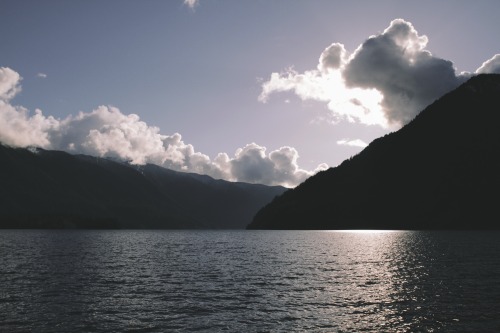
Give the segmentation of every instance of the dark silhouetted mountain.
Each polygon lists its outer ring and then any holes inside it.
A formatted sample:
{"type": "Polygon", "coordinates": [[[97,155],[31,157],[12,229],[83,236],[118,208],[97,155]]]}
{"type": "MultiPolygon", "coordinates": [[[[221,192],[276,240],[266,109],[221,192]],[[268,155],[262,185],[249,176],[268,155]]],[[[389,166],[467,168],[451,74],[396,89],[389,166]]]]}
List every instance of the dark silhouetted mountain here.
{"type": "Polygon", "coordinates": [[[230,182],[214,179],[207,176],[177,172],[153,165],[136,166],[110,160],[82,155],[73,155],[63,152],[38,149],[16,149],[0,145],[0,228],[204,228],[244,228],[251,220],[256,211],[273,198],[286,190],[282,187],[270,187],[262,185],[230,182]]]}
{"type": "Polygon", "coordinates": [[[476,76],[430,105],[409,123],[398,131],[375,140],[360,153],[338,166],[319,173],[292,190],[286,192],[259,211],[248,228],[253,229],[477,229],[500,229],[500,75],[491,74],[476,76]]]}

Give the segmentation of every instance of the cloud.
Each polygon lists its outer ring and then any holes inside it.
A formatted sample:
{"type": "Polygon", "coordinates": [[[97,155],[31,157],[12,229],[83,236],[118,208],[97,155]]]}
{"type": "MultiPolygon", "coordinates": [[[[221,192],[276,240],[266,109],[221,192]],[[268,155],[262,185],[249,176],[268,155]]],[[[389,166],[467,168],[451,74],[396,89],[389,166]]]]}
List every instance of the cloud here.
{"type": "Polygon", "coordinates": [[[319,60],[318,69],[322,72],[326,72],[330,70],[334,70],[338,69],[345,64],[346,60],[347,53],[343,44],[337,43],[333,43],[323,51],[321,55],[319,60]]]}
{"type": "Polygon", "coordinates": [[[47,147],[51,146],[49,135],[51,131],[59,126],[59,121],[51,117],[45,117],[40,110],[36,109],[34,115],[30,115],[27,109],[9,104],[4,101],[0,100],[0,142],[11,146],[18,147],[34,146],[47,147]]]}
{"type": "Polygon", "coordinates": [[[365,148],[365,147],[369,145],[360,139],[351,140],[347,139],[342,139],[335,142],[339,145],[340,145],[365,148]]]}
{"type": "Polygon", "coordinates": [[[41,72],[37,74],[38,79],[39,78],[43,78],[41,79],[47,78],[47,74],[43,73],[42,74],[41,72]]]}
{"type": "Polygon", "coordinates": [[[348,87],[372,88],[380,91],[384,97],[381,103],[386,119],[391,123],[406,124],[428,105],[447,92],[453,89],[468,78],[464,75],[456,75],[452,62],[435,57],[430,52],[425,50],[428,40],[427,36],[420,36],[411,23],[398,19],[391,22],[390,26],[381,34],[370,38],[366,41],[355,51],[343,72],[343,76],[348,87]]]}
{"type": "Polygon", "coordinates": [[[297,151],[291,147],[283,147],[266,154],[266,148],[253,143],[237,150],[234,158],[228,160],[232,176],[241,181],[253,183],[276,184],[298,184],[302,182],[314,173],[327,168],[325,164],[319,165],[317,169],[313,172],[307,171],[299,168],[297,161],[299,156],[297,151]]]}
{"type": "Polygon", "coordinates": [[[50,144],[47,148],[78,152],[98,156],[107,156],[127,160],[135,164],[143,164],[156,155],[164,153],[163,140],[167,137],[160,134],[158,128],[149,126],[134,114],[124,115],[116,107],[101,106],[91,112],[87,113],[81,112],[76,116],[71,116],[59,121],[57,127],[52,127],[48,132],[50,144]]]}
{"type": "Polygon", "coordinates": [[[382,111],[380,104],[382,96],[377,90],[373,89],[347,88],[344,83],[340,70],[331,70],[330,66],[328,71],[313,70],[307,71],[301,74],[290,68],[281,73],[272,73],[271,78],[262,84],[262,91],[258,98],[261,102],[266,103],[272,94],[278,92],[292,91],[303,100],[313,100],[326,102],[329,108],[332,112],[331,118],[334,124],[344,119],[351,122],[360,121],[368,125],[380,124],[385,125],[387,122],[382,111]]]}
{"type": "Polygon", "coordinates": [[[475,72],[479,74],[484,73],[493,73],[500,74],[500,54],[496,54],[490,59],[484,62],[475,72]]]}
{"type": "Polygon", "coordinates": [[[184,0],[184,4],[191,8],[192,9],[194,9],[199,3],[199,1],[197,0],[184,0]]]}
{"type": "Polygon", "coordinates": [[[323,164],[313,171],[302,170],[298,165],[299,154],[293,147],[283,147],[267,153],[265,147],[252,143],[237,150],[233,157],[225,153],[218,154],[213,160],[208,156],[195,150],[193,145],[185,143],[178,132],[171,135],[162,135],[158,127],[148,125],[135,114],[124,115],[118,108],[110,106],[101,106],[90,112],[83,112],[60,119],[45,115],[37,108],[33,114],[23,107],[12,105],[10,101],[20,89],[19,83],[21,79],[18,73],[8,68],[0,68],[0,143],[16,147],[37,147],[118,159],[128,161],[133,164],[151,163],[180,171],[206,174],[218,179],[294,187],[316,172],[328,168],[323,164]]]}
{"type": "MultiPolygon", "coordinates": [[[[382,33],[369,37],[350,55],[341,43],[333,43],[320,54],[318,68],[299,73],[290,68],[280,73],[272,73],[270,79],[262,84],[262,90],[258,100],[265,103],[273,93],[291,91],[303,100],[314,100],[326,102],[330,111],[337,122],[342,120],[386,127],[398,127],[407,123],[429,104],[462,83],[473,74],[467,73],[457,74],[452,62],[433,56],[426,48],[429,39],[424,35],[420,35],[410,22],[396,18],[382,33]]],[[[500,55],[496,55],[481,66],[476,73],[500,71],[500,55]]]]}
{"type": "Polygon", "coordinates": [[[13,146],[23,146],[35,145],[46,146],[50,144],[49,136],[49,132],[54,126],[58,126],[58,121],[52,117],[45,117],[40,110],[36,109],[34,114],[30,116],[28,110],[22,107],[10,105],[10,101],[15,95],[21,91],[20,83],[21,77],[18,73],[7,67],[0,67],[0,142],[13,146]]]}
{"type": "Polygon", "coordinates": [[[6,102],[13,98],[13,97],[22,90],[19,84],[21,80],[21,78],[19,74],[11,69],[6,67],[0,67],[0,101],[4,101],[6,102]]]}

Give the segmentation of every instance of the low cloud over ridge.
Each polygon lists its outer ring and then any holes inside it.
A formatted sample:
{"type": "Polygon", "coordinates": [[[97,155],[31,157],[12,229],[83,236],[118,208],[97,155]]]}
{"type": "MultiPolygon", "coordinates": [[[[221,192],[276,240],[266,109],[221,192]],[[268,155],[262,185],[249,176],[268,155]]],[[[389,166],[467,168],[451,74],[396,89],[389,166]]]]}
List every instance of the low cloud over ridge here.
{"type": "Polygon", "coordinates": [[[218,154],[213,160],[208,156],[196,151],[192,145],[184,142],[180,134],[162,135],[159,128],[147,124],[134,114],[124,115],[117,107],[101,106],[90,112],[83,112],[60,119],[45,115],[37,108],[32,115],[26,108],[11,104],[12,99],[21,89],[20,84],[21,76],[10,68],[0,67],[0,143],[15,147],[26,147],[31,146],[103,157],[111,157],[137,164],[151,163],[180,171],[206,174],[218,179],[294,187],[319,170],[327,168],[324,164],[318,166],[317,170],[311,171],[300,169],[297,163],[298,153],[293,147],[285,147],[266,153],[266,148],[253,143],[237,150],[233,158],[225,153],[218,154]]]}
{"type": "MultiPolygon", "coordinates": [[[[320,54],[318,68],[301,73],[288,69],[281,73],[272,73],[270,79],[263,83],[259,100],[265,102],[276,92],[292,91],[303,100],[314,100],[326,102],[334,118],[338,121],[342,120],[386,127],[399,127],[407,123],[428,105],[472,76],[471,72],[457,74],[452,62],[433,56],[426,48],[429,39],[424,35],[420,35],[410,22],[396,18],[382,33],[370,37],[349,55],[341,43],[333,43],[320,54]]],[[[481,66],[475,73],[500,73],[500,55],[497,54],[481,66]]]]}

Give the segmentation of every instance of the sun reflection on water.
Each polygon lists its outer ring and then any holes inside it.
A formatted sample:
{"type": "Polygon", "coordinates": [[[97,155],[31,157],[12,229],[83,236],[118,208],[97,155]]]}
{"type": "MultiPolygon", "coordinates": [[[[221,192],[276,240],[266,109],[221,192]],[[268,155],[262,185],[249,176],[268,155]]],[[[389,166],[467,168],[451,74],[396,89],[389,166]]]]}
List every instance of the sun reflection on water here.
{"type": "Polygon", "coordinates": [[[369,229],[352,229],[350,230],[330,230],[327,232],[333,232],[352,233],[372,234],[385,233],[397,232],[400,230],[389,230],[369,229]]]}
{"type": "Polygon", "coordinates": [[[498,332],[498,318],[500,259],[499,233],[392,231],[388,230],[287,231],[18,231],[0,232],[2,291],[0,298],[0,313],[15,320],[0,322],[3,331],[88,332],[90,327],[96,332],[135,330],[171,331],[173,327],[180,331],[374,332],[400,333],[421,332],[498,332]],[[103,327],[88,326],[97,322],[103,327]]]}

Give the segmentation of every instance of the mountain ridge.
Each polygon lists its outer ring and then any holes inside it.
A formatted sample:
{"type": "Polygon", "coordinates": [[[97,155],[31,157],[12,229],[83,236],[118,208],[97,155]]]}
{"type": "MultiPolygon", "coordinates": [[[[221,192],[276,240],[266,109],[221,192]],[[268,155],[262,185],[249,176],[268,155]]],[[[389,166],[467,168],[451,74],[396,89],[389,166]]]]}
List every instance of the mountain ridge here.
{"type": "Polygon", "coordinates": [[[87,155],[73,155],[66,152],[31,148],[27,149],[0,146],[0,228],[111,228],[182,229],[199,228],[210,229],[214,228],[235,229],[244,228],[258,209],[274,197],[284,191],[284,187],[230,182],[213,179],[208,176],[178,172],[150,164],[139,166],[87,155]]]}
{"type": "Polygon", "coordinates": [[[500,169],[500,134],[495,125],[500,121],[500,74],[482,74],[474,77],[428,106],[409,123],[400,129],[375,140],[357,155],[343,162],[338,166],[319,173],[293,189],[288,191],[260,210],[248,228],[253,229],[444,229],[499,228],[497,221],[500,217],[494,208],[498,197],[495,193],[500,183],[500,177],[496,171],[500,169]]]}

